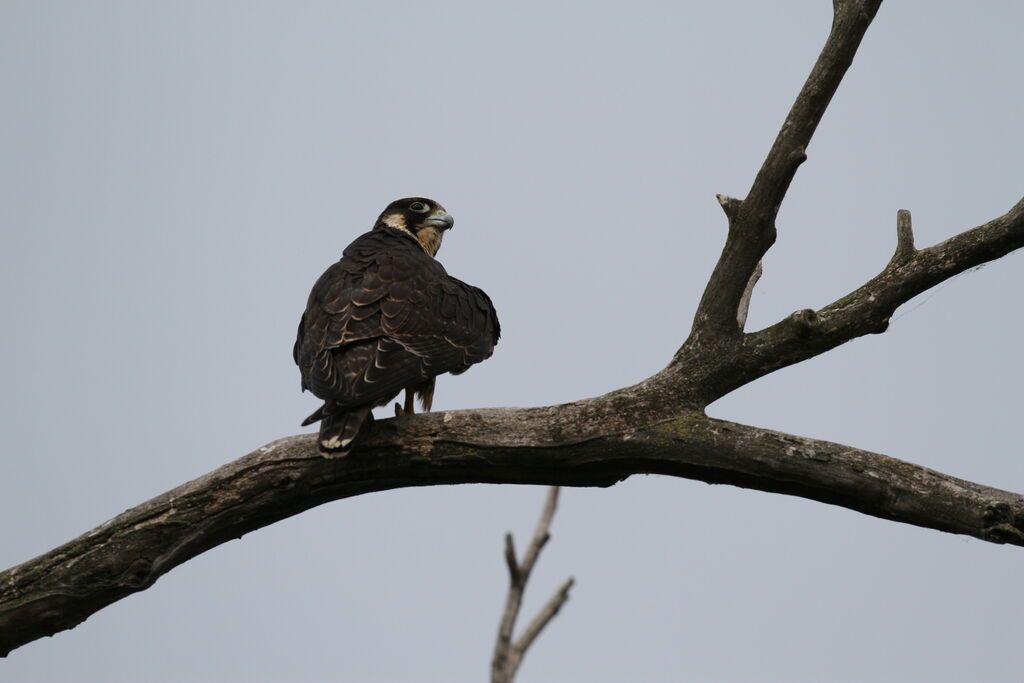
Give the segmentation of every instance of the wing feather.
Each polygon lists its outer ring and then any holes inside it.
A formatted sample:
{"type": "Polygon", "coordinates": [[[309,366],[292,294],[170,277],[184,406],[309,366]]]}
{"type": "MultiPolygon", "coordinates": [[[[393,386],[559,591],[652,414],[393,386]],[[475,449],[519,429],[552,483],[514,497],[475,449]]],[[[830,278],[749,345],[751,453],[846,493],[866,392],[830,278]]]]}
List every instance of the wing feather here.
{"type": "Polygon", "coordinates": [[[449,276],[439,262],[425,254],[415,241],[387,230],[377,230],[358,237],[314,285],[301,322],[293,354],[303,374],[303,387],[341,407],[388,403],[402,389],[419,386],[446,372],[460,373],[491,355],[500,331],[494,307],[484,292],[449,276]]]}

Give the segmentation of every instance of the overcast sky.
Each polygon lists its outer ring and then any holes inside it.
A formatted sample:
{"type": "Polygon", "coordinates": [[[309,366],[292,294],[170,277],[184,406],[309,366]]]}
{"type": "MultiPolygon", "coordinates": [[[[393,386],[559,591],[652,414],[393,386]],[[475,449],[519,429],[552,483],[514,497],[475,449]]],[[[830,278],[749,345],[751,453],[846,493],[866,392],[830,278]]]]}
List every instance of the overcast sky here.
{"type": "MultiPolygon", "coordinates": [[[[453,275],[486,289],[499,311],[504,334],[493,358],[460,377],[439,379],[435,409],[542,405],[597,395],[662,369],[683,339],[726,230],[714,193],[743,196],[825,38],[832,14],[829,0],[777,2],[60,2],[0,1],[0,300],[4,455],[0,461],[0,568],[23,562],[170,488],[299,429],[318,401],[301,392],[290,349],[310,285],[392,199],[414,194],[437,198],[457,219],[438,257],[453,275]]],[[[806,500],[649,475],[602,489],[567,489],[525,606],[532,613],[568,574],[578,579],[569,603],[526,657],[521,683],[653,681],[1020,681],[1024,550],[883,521],[806,500]]],[[[66,632],[27,645],[0,662],[0,681],[232,681],[473,682],[485,680],[506,583],[501,535],[511,529],[524,541],[544,500],[541,487],[461,486],[392,491],[331,503],[214,549],[66,632]]],[[[824,306],[876,275],[893,253],[896,209],[911,209],[918,245],[929,245],[1002,214],[1023,195],[1024,5],[1012,0],[973,3],[902,0],[885,4],[822,123],[779,216],[779,237],[754,296],[748,329],[763,327],[797,309],[824,306]]],[[[889,330],[760,380],[708,408],[714,416],[871,449],[1000,488],[1024,492],[1021,416],[1024,256],[1017,253],[934,289],[898,311],[889,330]]]]}

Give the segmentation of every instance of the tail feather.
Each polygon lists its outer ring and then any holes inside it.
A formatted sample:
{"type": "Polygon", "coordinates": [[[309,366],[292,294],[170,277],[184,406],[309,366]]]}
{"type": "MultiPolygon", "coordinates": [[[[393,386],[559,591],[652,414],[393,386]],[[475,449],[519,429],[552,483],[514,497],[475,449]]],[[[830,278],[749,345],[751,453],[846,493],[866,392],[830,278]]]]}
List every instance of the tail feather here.
{"type": "MultiPolygon", "coordinates": [[[[322,408],[317,412],[321,414],[321,423],[318,443],[321,451],[334,456],[345,455],[350,448],[360,429],[370,414],[372,406],[367,405],[352,409],[342,413],[330,414],[322,408]]],[[[318,413],[314,413],[308,420],[314,417],[318,413]]]]}
{"type": "Polygon", "coordinates": [[[325,410],[327,407],[326,403],[320,407],[312,414],[302,421],[301,426],[305,427],[323,419],[325,415],[325,410]]]}

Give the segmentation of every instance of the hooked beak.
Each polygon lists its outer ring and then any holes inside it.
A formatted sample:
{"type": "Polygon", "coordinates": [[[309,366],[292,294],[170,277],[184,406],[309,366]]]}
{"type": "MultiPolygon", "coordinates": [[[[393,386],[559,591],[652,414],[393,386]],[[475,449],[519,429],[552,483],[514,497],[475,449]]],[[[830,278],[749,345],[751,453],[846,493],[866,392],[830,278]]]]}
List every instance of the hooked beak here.
{"type": "Polygon", "coordinates": [[[425,221],[426,224],[439,229],[443,231],[451,229],[454,225],[454,219],[448,213],[444,213],[432,216],[425,221]]]}

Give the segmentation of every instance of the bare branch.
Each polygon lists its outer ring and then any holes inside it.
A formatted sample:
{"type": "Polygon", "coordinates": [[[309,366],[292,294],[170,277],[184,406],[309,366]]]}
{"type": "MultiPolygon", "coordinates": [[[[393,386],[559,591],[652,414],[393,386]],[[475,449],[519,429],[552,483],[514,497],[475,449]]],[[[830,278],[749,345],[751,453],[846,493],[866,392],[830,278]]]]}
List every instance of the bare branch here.
{"type": "Polygon", "coordinates": [[[502,613],[492,661],[492,683],[504,683],[507,663],[511,650],[511,644],[515,623],[521,603],[522,589],[517,590],[516,586],[521,586],[525,580],[520,571],[515,559],[515,555],[513,538],[511,533],[507,533],[505,537],[505,556],[509,571],[510,579],[510,588],[507,594],[505,607],[502,613]]]}
{"type": "Polygon", "coordinates": [[[797,169],[806,158],[806,149],[827,107],[851,63],[862,38],[878,10],[882,0],[849,0],[836,4],[832,29],[816,63],[797,97],[746,198],[741,201],[719,197],[730,223],[729,234],[723,251],[708,283],[694,319],[693,331],[686,344],[702,344],[710,337],[736,337],[742,328],[736,324],[739,305],[747,284],[757,264],[775,241],[775,218],[797,169]]]}
{"type": "Polygon", "coordinates": [[[860,336],[884,332],[897,308],[923,292],[969,269],[1000,257],[1024,246],[1024,198],[1006,214],[926,249],[913,250],[909,212],[901,212],[906,217],[900,228],[900,244],[894,257],[880,274],[849,294],[816,312],[801,312],[799,320],[792,316],[762,331],[747,335],[733,371],[740,371],[734,380],[744,384],[768,373],[818,355],[860,336]]]}
{"type": "Polygon", "coordinates": [[[505,557],[510,576],[510,580],[513,582],[520,580],[519,566],[516,557],[513,538],[511,533],[507,533],[505,537],[505,557]]]}
{"type": "Polygon", "coordinates": [[[509,565],[510,584],[500,624],[492,662],[491,683],[512,683],[525,652],[544,626],[550,621],[568,598],[568,592],[573,580],[569,580],[542,610],[519,639],[512,645],[514,626],[520,610],[525,587],[541,550],[550,538],[549,529],[556,507],[560,487],[552,486],[549,490],[542,513],[522,563],[516,565],[512,534],[506,534],[506,560],[509,565]]]}
{"type": "Polygon", "coordinates": [[[862,39],[881,5],[881,0],[849,0],[835,7],[832,28],[820,55],[796,99],[743,204],[743,210],[760,223],[759,227],[763,230],[768,228],[767,222],[774,219],[797,168],[806,158],[806,149],[833,96],[851,64],[862,39]]]}
{"type": "Polygon", "coordinates": [[[1024,497],[955,478],[882,455],[840,445],[711,419],[697,411],[670,420],[613,431],[621,400],[617,396],[600,406],[586,402],[587,411],[604,410],[605,419],[581,413],[581,403],[548,408],[475,410],[425,414],[374,423],[364,442],[342,459],[325,459],[319,455],[314,434],[277,440],[236,461],[128,511],[45,555],[0,573],[0,655],[42,636],[73,627],[101,608],[149,586],[172,568],[218,545],[328,501],[401,487],[463,483],[513,483],[607,487],[634,474],[655,473],[801,496],[883,518],[1002,543],[1024,545],[1024,497]]]}
{"type": "Polygon", "coordinates": [[[910,211],[901,208],[897,213],[897,247],[890,263],[890,267],[904,264],[912,258],[915,253],[914,240],[910,211]]]}
{"type": "Polygon", "coordinates": [[[979,265],[999,258],[1024,246],[1024,202],[1023,198],[1006,214],[926,249],[916,250],[905,260],[891,260],[879,274],[849,294],[817,311],[808,309],[796,312],[768,328],[744,335],[739,342],[688,344],[678,351],[671,364],[648,381],[663,382],[677,401],[692,408],[702,408],[739,387],[777,370],[818,355],[858,337],[885,331],[895,310],[918,295],[944,281],[979,265]]]}
{"type": "Polygon", "coordinates": [[[559,490],[558,486],[552,486],[549,490],[542,513],[520,568],[521,573],[527,575],[532,571],[541,550],[550,538],[549,529],[557,504],[559,490]]]}
{"type": "Polygon", "coordinates": [[[570,590],[574,584],[574,578],[570,577],[562,585],[552,596],[523,632],[512,649],[508,664],[508,668],[513,672],[512,676],[517,671],[523,657],[530,646],[543,629],[557,614],[568,599],[570,590]]]}

